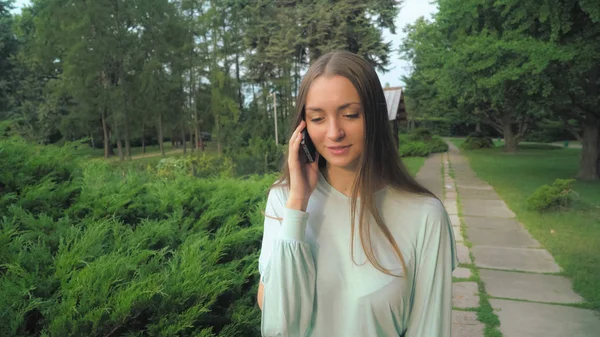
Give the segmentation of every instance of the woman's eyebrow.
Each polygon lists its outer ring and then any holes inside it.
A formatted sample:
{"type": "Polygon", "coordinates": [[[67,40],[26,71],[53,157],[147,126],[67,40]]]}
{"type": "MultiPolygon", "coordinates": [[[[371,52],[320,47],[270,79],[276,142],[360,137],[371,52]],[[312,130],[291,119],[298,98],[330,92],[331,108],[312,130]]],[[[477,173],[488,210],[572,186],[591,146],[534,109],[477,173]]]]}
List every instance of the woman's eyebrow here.
{"type": "MultiPolygon", "coordinates": [[[[339,106],[336,111],[340,111],[345,109],[352,105],[361,105],[361,103],[359,102],[349,102],[339,106]]],[[[308,106],[310,107],[306,107],[306,111],[322,112],[325,111],[321,108],[317,107],[312,107],[308,106]]]]}

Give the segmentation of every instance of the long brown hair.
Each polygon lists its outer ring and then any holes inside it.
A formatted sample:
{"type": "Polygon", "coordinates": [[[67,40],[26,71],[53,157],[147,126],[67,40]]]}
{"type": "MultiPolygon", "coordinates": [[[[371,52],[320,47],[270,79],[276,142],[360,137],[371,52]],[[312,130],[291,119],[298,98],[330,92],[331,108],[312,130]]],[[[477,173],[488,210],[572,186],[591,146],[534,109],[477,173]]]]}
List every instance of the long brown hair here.
{"type": "MultiPolygon", "coordinates": [[[[365,129],[365,144],[364,151],[361,156],[359,168],[353,185],[351,201],[352,261],[356,264],[354,260],[354,239],[355,217],[357,200],[359,193],[361,200],[360,206],[359,229],[361,243],[367,258],[375,268],[391,276],[400,276],[391,274],[390,270],[383,267],[375,256],[370,238],[370,224],[366,220],[367,211],[371,214],[376,224],[391,244],[405,271],[406,265],[403,256],[395,240],[383,220],[379,211],[376,206],[374,194],[377,184],[382,182],[394,189],[436,197],[432,193],[413,179],[399,157],[388,119],[386,100],[378,77],[372,66],[358,55],[345,51],[335,51],[326,54],[317,59],[309,68],[300,85],[296,102],[296,117],[292,121],[290,132],[294,131],[305,116],[305,107],[307,94],[313,81],[321,76],[342,76],[348,79],[354,86],[358,92],[363,106],[365,129]]],[[[271,188],[282,185],[286,186],[290,180],[290,174],[287,160],[284,160],[281,175],[271,188]]],[[[320,155],[319,168],[326,167],[326,160],[320,155]]]]}

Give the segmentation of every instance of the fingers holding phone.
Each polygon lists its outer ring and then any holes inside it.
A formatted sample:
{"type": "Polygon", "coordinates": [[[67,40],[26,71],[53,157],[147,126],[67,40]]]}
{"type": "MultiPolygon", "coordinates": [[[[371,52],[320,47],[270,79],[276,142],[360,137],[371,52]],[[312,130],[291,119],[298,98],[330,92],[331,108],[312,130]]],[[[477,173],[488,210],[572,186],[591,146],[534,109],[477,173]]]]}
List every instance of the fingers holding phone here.
{"type": "Polygon", "coordinates": [[[293,202],[292,204],[301,208],[300,210],[305,211],[308,200],[317,183],[319,174],[318,161],[319,155],[310,139],[306,130],[306,122],[302,120],[292,135],[289,142],[288,157],[288,165],[290,172],[290,193],[289,197],[293,202]]]}

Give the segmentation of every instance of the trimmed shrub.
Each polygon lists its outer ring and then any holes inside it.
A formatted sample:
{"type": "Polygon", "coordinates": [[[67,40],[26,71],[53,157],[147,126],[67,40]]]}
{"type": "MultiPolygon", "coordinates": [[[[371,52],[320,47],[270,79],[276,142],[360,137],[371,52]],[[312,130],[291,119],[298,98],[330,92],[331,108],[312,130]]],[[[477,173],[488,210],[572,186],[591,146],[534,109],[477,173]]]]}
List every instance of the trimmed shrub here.
{"type": "Polygon", "coordinates": [[[428,145],[424,142],[418,141],[411,141],[413,142],[408,142],[400,145],[399,153],[401,157],[426,157],[430,153],[430,149],[428,145]]]}
{"type": "Polygon", "coordinates": [[[528,208],[539,212],[559,210],[564,210],[569,208],[573,200],[573,196],[575,193],[572,189],[572,185],[575,181],[575,179],[557,179],[550,185],[544,185],[538,188],[527,200],[527,204],[528,208]]]}
{"type": "Polygon", "coordinates": [[[78,161],[67,147],[37,146],[13,139],[0,141],[0,215],[0,320],[0,336],[204,336],[209,337],[260,336],[260,311],[256,304],[258,279],[257,262],[262,232],[262,213],[266,199],[266,189],[275,179],[275,175],[251,176],[240,179],[224,177],[196,178],[183,166],[163,164],[160,169],[142,170],[116,168],[102,160],[78,161]],[[185,174],[170,174],[181,169],[185,174]]]}
{"type": "Polygon", "coordinates": [[[440,137],[434,136],[428,144],[431,153],[440,153],[448,151],[449,147],[447,143],[443,141],[440,137]]]}
{"type": "Polygon", "coordinates": [[[409,134],[409,139],[415,141],[423,141],[427,142],[431,140],[433,136],[430,130],[425,128],[418,128],[414,130],[409,134]]]}
{"type": "Polygon", "coordinates": [[[464,143],[461,144],[461,148],[466,149],[474,149],[491,148],[495,147],[492,139],[479,132],[475,132],[468,135],[464,143]]]}
{"type": "MultiPolygon", "coordinates": [[[[440,137],[436,136],[430,137],[428,141],[420,140],[413,140],[418,136],[412,135],[402,135],[399,137],[400,143],[399,149],[399,153],[401,157],[425,157],[432,153],[436,153],[445,152],[448,150],[448,144],[443,141],[440,137]]],[[[423,137],[427,138],[426,132],[420,132],[419,135],[423,137]]]]}

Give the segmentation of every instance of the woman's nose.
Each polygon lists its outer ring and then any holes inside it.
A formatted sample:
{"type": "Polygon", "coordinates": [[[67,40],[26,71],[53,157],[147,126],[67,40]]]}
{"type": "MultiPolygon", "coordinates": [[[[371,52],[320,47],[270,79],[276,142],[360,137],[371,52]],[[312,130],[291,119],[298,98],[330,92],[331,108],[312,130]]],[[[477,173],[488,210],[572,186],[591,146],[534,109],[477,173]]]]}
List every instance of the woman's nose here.
{"type": "Polygon", "coordinates": [[[332,120],[328,126],[327,135],[329,139],[336,141],[342,139],[345,135],[345,133],[340,123],[336,120],[332,120]]]}

